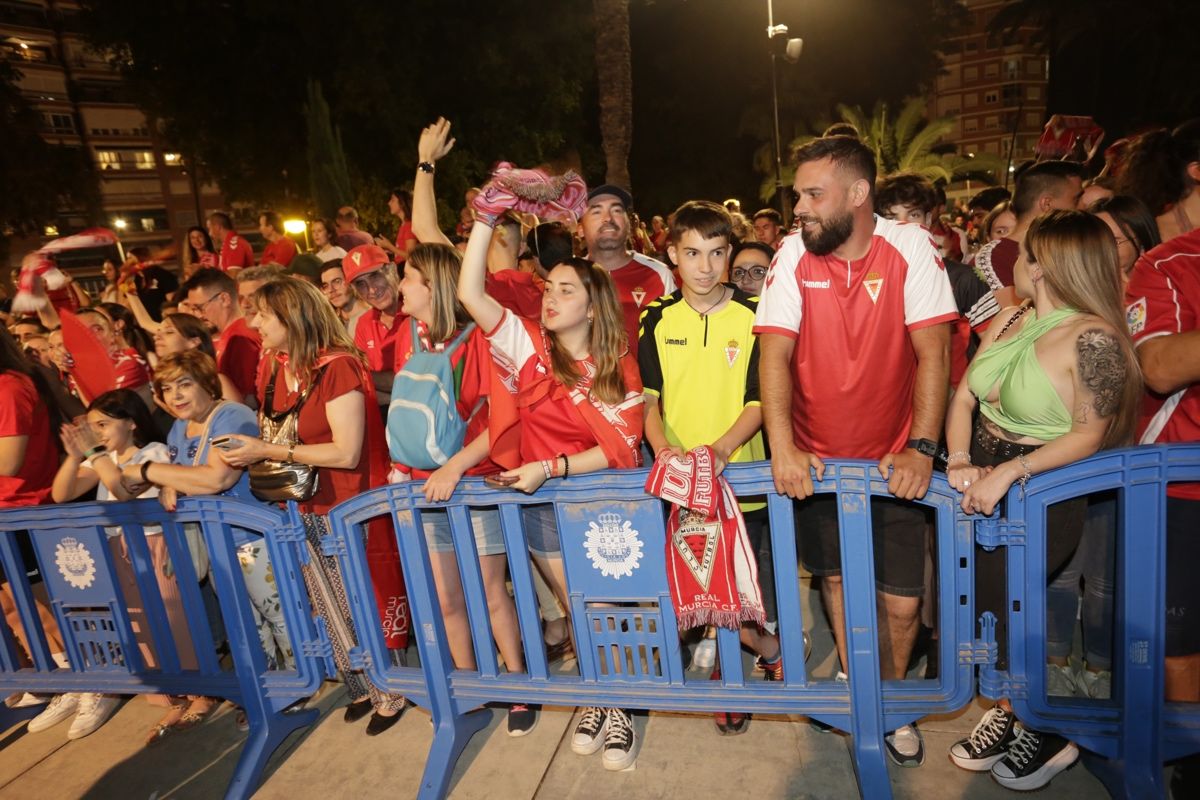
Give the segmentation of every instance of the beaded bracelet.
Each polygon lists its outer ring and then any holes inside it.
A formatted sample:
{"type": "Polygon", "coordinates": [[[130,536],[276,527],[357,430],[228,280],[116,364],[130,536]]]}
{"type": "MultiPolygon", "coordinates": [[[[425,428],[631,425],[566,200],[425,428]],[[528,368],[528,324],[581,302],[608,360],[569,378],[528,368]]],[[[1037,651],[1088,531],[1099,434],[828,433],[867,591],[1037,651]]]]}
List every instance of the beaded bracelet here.
{"type": "Polygon", "coordinates": [[[1031,468],[1025,454],[1021,454],[1017,456],[1017,460],[1025,473],[1018,479],[1022,490],[1022,499],[1024,496],[1024,492],[1026,485],[1032,474],[1031,468]]]}
{"type": "Polygon", "coordinates": [[[948,454],[946,461],[947,465],[960,462],[970,465],[971,463],[970,453],[966,451],[956,451],[948,454]]]}
{"type": "Polygon", "coordinates": [[[553,473],[551,465],[549,460],[542,460],[541,465],[543,469],[545,477],[547,480],[553,477],[553,473]]]}
{"type": "Polygon", "coordinates": [[[565,480],[569,478],[569,460],[566,454],[560,453],[558,457],[562,459],[563,463],[563,479],[565,480]]]}

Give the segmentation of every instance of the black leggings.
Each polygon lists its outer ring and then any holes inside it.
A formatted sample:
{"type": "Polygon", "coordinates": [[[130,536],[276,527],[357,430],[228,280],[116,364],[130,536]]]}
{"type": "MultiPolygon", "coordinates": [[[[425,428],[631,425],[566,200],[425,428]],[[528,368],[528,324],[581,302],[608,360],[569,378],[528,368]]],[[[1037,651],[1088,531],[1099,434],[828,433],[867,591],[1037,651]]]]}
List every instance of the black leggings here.
{"type": "MultiPolygon", "coordinates": [[[[975,570],[975,606],[977,619],[986,611],[991,611],[997,618],[995,634],[998,648],[996,669],[1003,670],[1008,668],[1007,587],[1007,550],[1001,546],[989,552],[977,543],[975,570]]],[[[1046,568],[1047,582],[1052,581],[1056,573],[1067,564],[1080,542],[1087,505],[1087,497],[1081,497],[1055,504],[1047,509],[1046,568]]],[[[1020,445],[996,439],[982,429],[982,423],[977,423],[971,449],[972,464],[980,467],[995,466],[1038,449],[1039,445],[1020,445]]]]}

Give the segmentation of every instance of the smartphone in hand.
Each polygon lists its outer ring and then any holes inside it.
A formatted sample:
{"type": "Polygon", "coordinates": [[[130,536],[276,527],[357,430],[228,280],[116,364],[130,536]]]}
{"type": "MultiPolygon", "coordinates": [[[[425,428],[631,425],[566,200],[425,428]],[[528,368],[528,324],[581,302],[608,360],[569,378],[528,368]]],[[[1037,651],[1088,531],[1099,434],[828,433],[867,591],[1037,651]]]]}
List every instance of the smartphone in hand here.
{"type": "Polygon", "coordinates": [[[491,488],[507,489],[512,488],[519,478],[515,476],[504,476],[500,474],[492,474],[484,477],[484,483],[491,488]]]}
{"type": "Polygon", "coordinates": [[[231,436],[221,436],[210,439],[210,444],[214,447],[227,452],[242,447],[244,443],[240,440],[236,439],[231,436]]]}

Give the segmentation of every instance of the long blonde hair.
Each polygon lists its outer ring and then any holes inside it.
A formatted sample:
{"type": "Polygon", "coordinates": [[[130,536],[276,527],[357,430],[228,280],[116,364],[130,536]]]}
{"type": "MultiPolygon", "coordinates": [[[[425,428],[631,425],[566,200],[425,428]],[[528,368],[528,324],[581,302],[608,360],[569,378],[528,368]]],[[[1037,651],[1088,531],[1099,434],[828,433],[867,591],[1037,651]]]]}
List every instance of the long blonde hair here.
{"type": "MultiPolygon", "coordinates": [[[[590,392],[604,403],[617,404],[624,400],[627,391],[621,366],[621,358],[629,346],[625,329],[623,312],[619,303],[614,282],[606,270],[584,259],[573,257],[555,266],[568,266],[575,271],[587,294],[593,313],[589,342],[589,351],[596,368],[596,372],[590,392]]],[[[552,372],[559,382],[573,388],[582,377],[571,354],[560,344],[553,332],[548,332],[552,372]]]]}
{"type": "Polygon", "coordinates": [[[254,293],[253,298],[257,307],[277,317],[287,330],[289,366],[302,382],[308,382],[321,354],[331,351],[349,352],[365,365],[365,359],[348,335],[345,327],[328,301],[315,286],[306,281],[290,277],[282,277],[265,284],[254,293]]]}
{"type": "Polygon", "coordinates": [[[1124,294],[1116,245],[1111,232],[1102,220],[1088,213],[1058,210],[1043,215],[1032,223],[1025,237],[1027,263],[1040,265],[1048,286],[1062,303],[1081,312],[1097,316],[1113,327],[1125,364],[1125,371],[1115,412],[1101,445],[1103,449],[1131,444],[1136,426],[1143,393],[1142,374],[1128,330],[1123,300],[1124,294]]]}
{"type": "Polygon", "coordinates": [[[454,247],[443,244],[430,243],[416,245],[406,260],[405,265],[419,271],[431,292],[432,320],[428,330],[430,341],[438,343],[451,339],[455,332],[471,322],[471,317],[457,297],[457,284],[462,261],[461,255],[454,247]]]}

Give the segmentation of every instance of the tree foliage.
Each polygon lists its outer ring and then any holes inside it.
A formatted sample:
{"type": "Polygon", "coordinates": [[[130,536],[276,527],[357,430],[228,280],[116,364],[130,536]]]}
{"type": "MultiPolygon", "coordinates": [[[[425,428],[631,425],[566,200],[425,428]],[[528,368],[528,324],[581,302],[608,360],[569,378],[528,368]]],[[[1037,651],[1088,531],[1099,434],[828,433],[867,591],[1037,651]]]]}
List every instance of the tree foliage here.
{"type": "Polygon", "coordinates": [[[337,209],[351,200],[353,193],[340,133],[331,123],[329,107],[325,99],[319,82],[309,80],[308,98],[305,108],[307,127],[307,164],[309,172],[313,205],[320,216],[330,220],[336,213],[337,209]]]}

